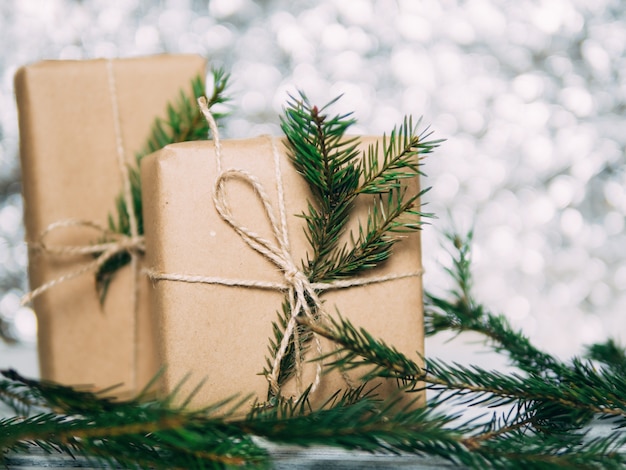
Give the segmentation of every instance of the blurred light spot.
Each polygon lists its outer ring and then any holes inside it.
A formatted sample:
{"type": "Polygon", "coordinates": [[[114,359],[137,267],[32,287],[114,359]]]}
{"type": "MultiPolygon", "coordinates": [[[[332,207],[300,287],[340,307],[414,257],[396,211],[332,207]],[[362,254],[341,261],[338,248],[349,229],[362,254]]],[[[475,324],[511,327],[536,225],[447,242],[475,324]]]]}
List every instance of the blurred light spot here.
{"type": "Polygon", "coordinates": [[[560,77],[568,75],[572,73],[573,68],[573,64],[570,58],[566,56],[560,55],[551,55],[546,59],[546,63],[550,72],[555,75],[560,77]]]}
{"type": "Polygon", "coordinates": [[[496,96],[494,101],[493,108],[494,112],[500,117],[506,119],[507,121],[516,120],[520,114],[522,106],[520,98],[513,94],[509,93],[496,96]]]}
{"type": "Polygon", "coordinates": [[[607,239],[607,234],[605,229],[602,225],[595,223],[586,226],[584,230],[584,240],[590,252],[594,252],[594,250],[604,247],[607,239]]]}
{"type": "Polygon", "coordinates": [[[549,169],[554,162],[553,155],[553,144],[551,139],[543,135],[535,135],[528,138],[522,148],[526,161],[536,170],[541,171],[549,169]]]}
{"type": "Polygon", "coordinates": [[[617,267],[613,276],[613,281],[618,289],[625,291],[626,291],[626,265],[622,265],[622,266],[617,267]]]}
{"type": "Polygon", "coordinates": [[[348,22],[358,24],[364,24],[370,22],[372,19],[373,13],[372,2],[368,0],[353,0],[349,1],[342,1],[335,4],[340,13],[348,22]]]}
{"type": "Polygon", "coordinates": [[[543,270],[545,263],[544,258],[541,253],[535,250],[526,250],[522,258],[520,263],[522,271],[527,274],[532,275],[538,274],[543,270]]]}
{"type": "Polygon", "coordinates": [[[35,342],[37,335],[37,320],[35,314],[32,309],[25,307],[21,307],[16,312],[12,323],[17,333],[17,337],[23,340],[31,342],[35,342]]]}
{"type": "Polygon", "coordinates": [[[563,307],[567,306],[570,303],[572,292],[570,288],[566,283],[562,282],[555,282],[550,289],[549,297],[550,299],[550,303],[554,305],[554,306],[563,307]]]}
{"type": "Polygon", "coordinates": [[[444,173],[437,177],[433,186],[431,199],[438,202],[447,203],[452,203],[459,190],[459,182],[457,177],[449,173],[444,173]]]}
{"type": "Polygon", "coordinates": [[[280,28],[277,34],[277,41],[281,48],[294,57],[299,62],[305,62],[312,61],[315,56],[315,46],[305,37],[304,32],[297,24],[289,24],[280,28]]]}
{"type": "Polygon", "coordinates": [[[322,36],[322,45],[328,49],[333,50],[341,50],[347,48],[349,44],[348,43],[349,36],[347,30],[344,26],[336,23],[328,25],[323,31],[322,36]]]}
{"type": "Polygon", "coordinates": [[[528,220],[530,224],[537,225],[542,225],[551,221],[554,216],[555,211],[555,207],[551,199],[542,193],[539,193],[531,200],[527,207],[528,220]]]}
{"type": "Polygon", "coordinates": [[[519,122],[524,126],[530,128],[534,128],[542,130],[545,128],[550,116],[550,111],[546,104],[538,101],[535,101],[522,106],[522,112],[519,117],[519,122]]]}
{"type": "Polygon", "coordinates": [[[624,215],[616,211],[609,211],[604,218],[604,226],[608,235],[616,235],[624,231],[625,224],[624,215]]]}
{"type": "Polygon", "coordinates": [[[506,304],[506,316],[515,321],[522,320],[527,317],[530,312],[530,304],[528,300],[524,297],[518,295],[511,298],[506,304]]]}
{"type": "Polygon", "coordinates": [[[492,194],[492,186],[489,181],[485,178],[481,176],[476,176],[467,180],[468,191],[472,198],[477,202],[483,202],[487,200],[492,194]]]}
{"type": "Polygon", "coordinates": [[[118,29],[122,21],[122,12],[120,9],[113,7],[109,7],[102,10],[98,16],[98,24],[103,30],[111,32],[118,29]]]}
{"type": "Polygon", "coordinates": [[[532,15],[533,24],[538,28],[548,34],[553,34],[557,32],[563,23],[564,17],[564,10],[562,2],[555,0],[543,0],[535,10],[532,15]]]}
{"type": "Polygon", "coordinates": [[[15,316],[15,312],[20,308],[20,297],[15,290],[11,290],[4,295],[0,300],[0,313],[3,317],[11,319],[15,316]]]}
{"type": "Polygon", "coordinates": [[[484,129],[485,125],[485,120],[483,114],[479,113],[480,112],[473,110],[463,112],[460,118],[460,122],[463,129],[467,132],[471,134],[475,134],[479,132],[484,129]]]}
{"type": "Polygon", "coordinates": [[[559,175],[552,180],[548,187],[548,192],[558,209],[562,209],[569,205],[572,201],[575,193],[574,182],[573,178],[567,175],[559,175]]]}
{"type": "Polygon", "coordinates": [[[248,114],[254,114],[261,113],[264,109],[266,105],[266,96],[262,93],[258,91],[251,91],[244,94],[241,100],[241,105],[242,111],[248,114]]]}
{"type": "Polygon", "coordinates": [[[401,35],[408,40],[423,42],[431,38],[432,32],[431,24],[424,17],[410,14],[408,15],[400,15],[398,19],[398,29],[401,35]]]}
{"type": "Polygon", "coordinates": [[[235,14],[242,10],[246,6],[248,2],[245,0],[211,0],[209,3],[209,11],[212,16],[218,18],[222,18],[230,16],[235,14]]]}
{"type": "MultiPolygon", "coordinates": [[[[369,116],[372,111],[371,107],[373,90],[364,85],[357,84],[351,81],[341,81],[332,85],[329,91],[331,96],[342,96],[341,100],[338,102],[338,106],[345,112],[354,112],[355,116],[358,116],[358,120],[362,122],[369,120],[369,116]]],[[[386,130],[388,133],[396,123],[395,123],[386,130]]]]}
{"type": "Polygon", "coordinates": [[[12,251],[13,258],[15,261],[18,272],[22,272],[27,264],[28,254],[28,250],[26,244],[21,242],[21,238],[19,243],[13,246],[12,251]]]}
{"type": "Polygon", "coordinates": [[[510,228],[506,227],[495,227],[489,237],[489,242],[488,244],[491,249],[497,256],[501,256],[505,258],[509,258],[518,254],[519,242],[510,228]]]}
{"type": "Polygon", "coordinates": [[[609,76],[611,69],[611,58],[605,49],[597,42],[591,39],[586,39],[581,46],[581,52],[586,62],[603,78],[605,78],[609,76]]]}
{"type": "Polygon", "coordinates": [[[604,196],[607,202],[617,209],[621,210],[624,213],[626,213],[626,193],[624,187],[619,183],[615,181],[609,181],[605,183],[603,190],[604,196]]]}
{"type": "Polygon", "coordinates": [[[381,135],[384,133],[388,134],[390,130],[400,122],[403,117],[397,108],[393,106],[378,106],[371,118],[371,125],[368,126],[372,133],[381,135]]]}
{"type": "Polygon", "coordinates": [[[563,211],[560,218],[560,223],[561,231],[566,235],[573,237],[580,235],[580,231],[582,230],[584,223],[583,217],[578,210],[572,208],[568,208],[563,211]]]}
{"type": "MultiPolygon", "coordinates": [[[[360,55],[353,51],[345,51],[337,54],[331,61],[333,73],[332,74],[335,79],[344,80],[350,79],[358,76],[362,70],[362,59],[360,55]]],[[[357,83],[355,86],[359,86],[357,83]]]]}
{"type": "Polygon", "coordinates": [[[391,60],[391,66],[393,73],[401,83],[407,85],[418,84],[428,91],[435,89],[436,84],[434,67],[429,56],[425,53],[416,51],[406,47],[395,48],[392,53],[391,60]]]}
{"type": "Polygon", "coordinates": [[[447,113],[443,113],[434,117],[433,128],[437,129],[437,133],[441,135],[453,135],[457,133],[458,127],[458,122],[455,115],[447,113]]]}
{"type": "Polygon", "coordinates": [[[579,340],[585,344],[590,344],[606,340],[607,334],[601,320],[595,315],[587,315],[582,318],[581,324],[575,331],[576,336],[580,335],[579,340]]]}
{"type": "Polygon", "coordinates": [[[155,27],[145,25],[138,28],[135,34],[135,42],[137,46],[141,49],[151,49],[155,47],[159,44],[159,33],[155,27]]]}
{"type": "Polygon", "coordinates": [[[226,48],[233,40],[233,34],[226,26],[222,25],[215,25],[206,31],[204,35],[204,40],[208,48],[214,50],[226,48]]]}
{"type": "Polygon", "coordinates": [[[103,58],[116,58],[118,55],[118,48],[114,43],[106,41],[100,41],[94,46],[93,51],[94,57],[103,58]]]}
{"type": "Polygon", "coordinates": [[[483,0],[475,0],[468,2],[467,6],[469,15],[476,31],[483,36],[491,36],[500,37],[506,33],[506,20],[504,16],[498,8],[493,6],[491,2],[483,0]]]}
{"type": "Polygon", "coordinates": [[[593,144],[596,139],[589,130],[582,126],[578,125],[570,127],[559,128],[554,139],[558,153],[566,157],[571,161],[575,161],[585,159],[593,147],[593,144]]]}
{"type": "Polygon", "coordinates": [[[417,117],[414,113],[420,114],[423,110],[427,109],[430,103],[430,98],[429,94],[425,92],[425,90],[418,86],[409,86],[404,92],[402,102],[405,110],[415,118],[417,117]]]}
{"type": "Polygon", "coordinates": [[[474,41],[476,36],[474,29],[468,21],[462,17],[458,16],[450,16],[442,26],[444,27],[444,31],[453,42],[460,44],[468,44],[474,41]]]}
{"type": "Polygon", "coordinates": [[[22,213],[18,207],[11,205],[5,205],[0,211],[0,232],[8,235],[12,236],[16,234],[20,228],[22,223],[22,213]]]}
{"type": "Polygon", "coordinates": [[[81,47],[74,45],[68,45],[62,49],[59,55],[59,60],[79,60],[83,58],[84,51],[81,47]]]}
{"type": "Polygon", "coordinates": [[[269,90],[273,90],[282,78],[281,72],[274,66],[263,63],[240,61],[232,75],[238,74],[240,82],[246,89],[257,90],[263,93],[269,93],[269,90]]]}
{"type": "Polygon", "coordinates": [[[533,101],[538,98],[543,93],[544,87],[543,80],[538,76],[534,74],[523,74],[517,76],[513,81],[513,89],[517,95],[521,97],[524,101],[529,102],[533,101]]]}
{"type": "Polygon", "coordinates": [[[212,27],[213,27],[215,23],[213,19],[207,16],[202,16],[194,19],[191,26],[191,30],[195,33],[199,34],[203,34],[212,27]]]}
{"type": "Polygon", "coordinates": [[[585,271],[585,277],[589,280],[599,280],[603,279],[606,275],[607,269],[606,263],[601,259],[596,257],[597,258],[593,258],[587,263],[585,271]]]}
{"type": "Polygon", "coordinates": [[[579,117],[584,117],[589,115],[593,111],[594,105],[593,99],[589,92],[583,88],[579,87],[567,87],[560,92],[560,99],[564,106],[572,111],[579,117]]]}

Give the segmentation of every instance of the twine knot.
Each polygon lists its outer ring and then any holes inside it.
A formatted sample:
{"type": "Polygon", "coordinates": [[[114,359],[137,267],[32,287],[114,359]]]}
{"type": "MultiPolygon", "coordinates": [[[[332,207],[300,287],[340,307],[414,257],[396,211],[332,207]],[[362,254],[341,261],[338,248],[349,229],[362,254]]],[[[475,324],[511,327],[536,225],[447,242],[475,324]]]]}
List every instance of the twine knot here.
{"type": "Polygon", "coordinates": [[[302,271],[298,270],[295,266],[291,265],[285,269],[284,274],[285,281],[290,285],[301,285],[304,290],[305,283],[310,285],[308,278],[302,271]]]}
{"type": "MultiPolygon", "coordinates": [[[[254,288],[286,291],[290,314],[282,339],[272,363],[272,368],[267,377],[272,393],[277,396],[280,392],[279,379],[281,364],[287,353],[290,344],[294,344],[296,387],[299,396],[302,392],[302,363],[298,325],[303,319],[305,323],[319,323],[325,316],[318,293],[333,289],[342,289],[418,276],[422,275],[422,270],[404,273],[358,279],[345,279],[328,282],[311,282],[304,271],[297,268],[291,254],[287,227],[284,191],[280,166],[280,157],[273,138],[268,138],[272,148],[274,164],[276,188],[278,196],[278,217],[273,209],[270,199],[261,183],[255,176],[244,170],[238,169],[222,170],[222,152],[218,128],[208,106],[206,98],[202,97],[197,100],[209,125],[215,149],[217,172],[213,195],[214,206],[219,215],[241,238],[249,247],[269,260],[281,271],[284,282],[279,283],[256,280],[231,279],[182,273],[162,273],[149,269],[144,271],[152,281],[162,280],[179,282],[213,284],[235,287],[254,288]],[[273,234],[274,241],[267,240],[235,219],[230,208],[225,190],[226,182],[232,179],[238,179],[251,186],[263,206],[273,234]]],[[[311,393],[317,389],[321,380],[322,364],[317,360],[315,377],[310,389],[311,393]]],[[[319,356],[323,355],[320,337],[314,333],[312,337],[319,356]]],[[[351,388],[350,380],[343,374],[347,384],[351,388]]]]}

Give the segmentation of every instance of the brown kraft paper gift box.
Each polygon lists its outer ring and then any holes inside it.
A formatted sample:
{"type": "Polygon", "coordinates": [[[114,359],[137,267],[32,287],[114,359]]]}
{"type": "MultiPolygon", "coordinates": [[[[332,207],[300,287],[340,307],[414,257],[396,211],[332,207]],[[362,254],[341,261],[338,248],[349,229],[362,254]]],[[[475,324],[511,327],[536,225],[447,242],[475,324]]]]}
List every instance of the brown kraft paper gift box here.
{"type": "MultiPolygon", "coordinates": [[[[92,221],[106,227],[108,214],[114,214],[116,196],[122,193],[123,186],[118,157],[118,132],[123,146],[123,156],[128,164],[135,165],[135,154],[143,149],[155,118],[165,116],[167,103],[175,101],[182,90],[191,92],[191,79],[205,73],[206,60],[196,55],[163,55],[133,59],[73,61],[44,61],[21,68],[16,74],[15,85],[18,106],[26,236],[30,244],[38,242],[41,233],[52,223],[69,219],[92,221]],[[113,105],[117,105],[119,119],[117,125],[113,105]]],[[[124,384],[114,392],[125,395],[142,389],[156,373],[159,367],[155,350],[154,323],[149,311],[146,278],[139,278],[137,286],[137,309],[133,305],[133,272],[128,264],[116,273],[108,290],[105,302],[101,307],[95,285],[95,272],[89,272],[55,286],[34,299],[33,304],[38,320],[38,342],[41,377],[61,383],[99,388],[124,384]]],[[[92,255],[58,257],[31,249],[29,253],[29,278],[32,289],[80,268],[94,259],[92,255]]],[[[88,245],[97,241],[102,234],[84,227],[57,229],[45,241],[58,245],[88,245]]]]}
{"type": "MultiPolygon", "coordinates": [[[[193,400],[194,406],[208,405],[238,394],[241,398],[253,393],[252,400],[265,401],[268,393],[268,380],[261,373],[266,366],[270,338],[274,339],[272,325],[277,319],[285,293],[280,291],[155,279],[154,284],[154,306],[158,321],[162,360],[166,368],[163,379],[163,393],[170,393],[190,374],[180,391],[181,400],[201,381],[206,380],[193,400]]],[[[146,227],[147,266],[155,273],[207,276],[229,279],[281,282],[283,275],[275,265],[249,247],[233,229],[218,216],[212,197],[217,172],[213,142],[195,142],[171,145],[145,158],[142,163],[144,214],[146,227]]],[[[337,310],[346,318],[419,362],[423,351],[423,321],[421,276],[412,277],[321,293],[325,311],[331,315],[337,310]]],[[[269,136],[254,139],[222,141],[223,168],[244,169],[260,180],[276,211],[277,191],[272,148],[269,136]]],[[[310,194],[305,181],[296,171],[286,156],[283,141],[274,139],[280,157],[288,231],[293,259],[299,268],[308,246],[304,231],[304,219],[295,215],[305,211],[310,194]]],[[[268,240],[274,239],[262,205],[250,186],[234,179],[226,184],[227,199],[236,220],[268,240]]],[[[395,245],[391,258],[378,268],[363,275],[377,277],[395,273],[421,272],[420,233],[414,232],[395,245]]],[[[320,387],[311,397],[313,403],[320,404],[338,390],[348,388],[338,372],[323,375],[320,387]]],[[[314,365],[304,362],[304,388],[315,379],[314,365]]],[[[397,390],[395,382],[388,381],[376,391],[387,396],[397,390]]],[[[281,391],[288,396],[295,395],[294,379],[281,391]]],[[[367,213],[363,204],[354,210],[360,219],[367,213]]],[[[305,359],[312,359],[319,353],[311,345],[305,359]]],[[[332,345],[322,340],[324,353],[332,351],[332,345]]],[[[350,373],[353,382],[361,376],[358,370],[350,373]]],[[[374,142],[375,138],[362,138],[363,145],[374,142]]],[[[423,393],[410,394],[409,398],[423,398],[423,393]]],[[[357,228],[356,218],[350,228],[357,228]]],[[[416,181],[412,190],[418,190],[416,181]]]]}

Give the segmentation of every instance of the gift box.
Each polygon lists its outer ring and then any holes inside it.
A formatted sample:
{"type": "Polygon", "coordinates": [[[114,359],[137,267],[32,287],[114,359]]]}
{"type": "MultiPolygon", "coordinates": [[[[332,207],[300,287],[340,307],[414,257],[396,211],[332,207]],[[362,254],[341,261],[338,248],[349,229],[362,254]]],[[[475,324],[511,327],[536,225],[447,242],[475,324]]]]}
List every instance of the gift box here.
{"type": "Polygon", "coordinates": [[[60,282],[34,299],[33,304],[38,320],[38,342],[41,377],[61,383],[99,388],[122,384],[117,393],[132,393],[142,388],[158,371],[153,321],[148,304],[146,279],[138,279],[137,270],[127,265],[115,274],[102,305],[95,286],[95,274],[93,270],[77,276],[72,275],[94,260],[94,256],[68,253],[58,257],[36,249],[44,232],[53,224],[60,225],[45,235],[47,245],[58,247],[88,246],[101,240],[102,234],[90,225],[107,226],[108,214],[115,214],[115,199],[123,190],[122,161],[135,166],[135,154],[144,149],[156,117],[166,117],[166,106],[180,96],[181,90],[191,92],[191,79],[205,74],[205,59],[195,55],[163,56],[113,60],[63,61],[44,61],[21,68],[14,79],[18,106],[26,236],[29,244],[29,280],[33,289],[55,280],[60,282]]]}
{"type": "MultiPolygon", "coordinates": [[[[270,338],[274,338],[272,323],[278,321],[285,292],[277,289],[263,288],[261,284],[281,284],[285,277],[275,264],[251,248],[235,230],[218,215],[213,199],[217,169],[214,144],[210,141],[170,145],[142,161],[144,220],[150,229],[146,235],[147,265],[153,279],[154,308],[158,321],[161,359],[166,366],[163,378],[163,391],[168,394],[180,385],[179,396],[185,398],[200,382],[205,381],[191,402],[197,406],[209,405],[236,395],[243,397],[252,394],[248,404],[268,399],[268,379],[261,373],[268,365],[270,338]],[[241,286],[239,282],[259,281],[257,286],[241,286]],[[206,277],[215,279],[217,283],[206,283],[206,277]],[[173,279],[182,276],[186,282],[173,279]]],[[[419,362],[423,351],[423,323],[420,238],[418,232],[402,234],[404,238],[394,246],[392,257],[379,267],[361,275],[360,279],[409,274],[403,278],[322,292],[323,310],[330,315],[340,312],[342,316],[419,362]]],[[[289,161],[282,139],[260,138],[222,142],[223,168],[236,168],[253,175],[265,189],[275,211],[279,197],[277,178],[281,178],[291,257],[298,268],[306,257],[308,247],[302,214],[311,198],[306,182],[289,161]],[[281,175],[277,176],[273,160],[277,150],[281,175]]],[[[227,182],[225,194],[234,219],[267,241],[275,238],[264,207],[250,184],[235,178],[227,182]]],[[[321,377],[320,385],[309,397],[317,405],[339,390],[357,384],[363,370],[356,369],[346,376],[336,371],[321,377]]],[[[315,380],[315,364],[309,361],[320,354],[311,344],[304,362],[303,388],[315,380]]],[[[359,218],[365,220],[370,196],[359,196],[350,228],[357,231],[359,218]]],[[[396,382],[390,380],[378,385],[377,394],[388,395],[398,390],[396,382]]],[[[293,379],[280,391],[287,396],[298,396],[293,379]]],[[[333,344],[321,340],[323,353],[332,352],[333,344]]],[[[362,138],[362,147],[374,142],[374,138],[362,138]]],[[[415,179],[410,191],[419,191],[415,179]]]]}

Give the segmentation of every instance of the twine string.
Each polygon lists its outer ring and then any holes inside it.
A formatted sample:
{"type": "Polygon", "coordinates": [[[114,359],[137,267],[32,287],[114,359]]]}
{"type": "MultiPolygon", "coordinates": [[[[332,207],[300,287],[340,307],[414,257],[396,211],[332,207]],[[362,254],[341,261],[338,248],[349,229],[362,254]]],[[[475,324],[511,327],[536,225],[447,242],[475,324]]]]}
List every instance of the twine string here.
{"type": "MultiPolygon", "coordinates": [[[[270,137],[275,169],[275,179],[277,187],[279,216],[277,218],[270,199],[259,180],[247,171],[239,169],[222,170],[222,150],[218,128],[207,104],[206,98],[200,98],[198,102],[212,133],[218,173],[215,184],[213,199],[216,210],[220,216],[242,239],[247,245],[277,266],[283,275],[284,282],[271,282],[255,280],[241,280],[210,276],[169,273],[161,273],[150,269],[144,271],[152,281],[164,280],[180,282],[199,283],[286,291],[291,314],[267,378],[274,394],[279,394],[279,383],[280,365],[286,354],[290,344],[294,342],[296,364],[297,394],[302,394],[302,360],[299,346],[298,319],[301,315],[311,321],[316,322],[323,316],[322,305],[318,292],[361,286],[421,275],[422,271],[359,279],[342,280],[326,283],[311,283],[303,271],[297,268],[290,251],[282,174],[280,166],[280,157],[274,142],[270,137]],[[268,240],[236,220],[233,215],[226,194],[226,182],[237,179],[251,186],[262,204],[276,243],[268,240]]],[[[322,367],[317,361],[315,378],[311,386],[311,392],[315,391],[320,384],[322,367]]],[[[313,334],[317,351],[321,355],[323,351],[319,337],[313,334]]]]}
{"type": "MultiPolygon", "coordinates": [[[[218,173],[213,194],[213,202],[220,217],[253,249],[274,263],[281,271],[288,286],[288,295],[291,315],[274,359],[272,369],[267,379],[274,394],[278,394],[279,390],[278,380],[280,372],[280,365],[287,352],[291,342],[295,341],[296,360],[297,394],[301,394],[302,371],[297,329],[297,318],[301,313],[314,322],[314,314],[306,297],[313,301],[315,306],[319,307],[319,299],[305,274],[297,268],[290,251],[286,220],[286,211],[284,201],[284,191],[282,187],[282,174],[280,168],[280,158],[277,150],[271,139],[279,198],[279,208],[280,220],[276,217],[271,201],[262,184],[255,176],[246,171],[237,169],[222,170],[223,162],[219,131],[205,99],[201,98],[198,101],[203,114],[207,120],[213,136],[218,173]],[[265,214],[269,220],[276,243],[268,240],[236,220],[233,215],[226,194],[226,185],[228,180],[238,179],[250,185],[263,205],[265,214]]],[[[319,364],[312,390],[316,389],[320,381],[321,369],[319,364]]],[[[317,347],[321,355],[321,344],[318,340],[317,347]]]]}
{"type": "MultiPolygon", "coordinates": [[[[111,99],[116,140],[116,150],[118,166],[121,174],[123,187],[123,195],[128,215],[129,222],[130,240],[139,238],[137,215],[135,209],[128,166],[126,158],[121,125],[121,118],[119,108],[119,100],[117,90],[117,84],[113,68],[113,61],[109,59],[107,62],[107,70],[109,90],[111,99]]],[[[131,374],[132,387],[136,389],[137,381],[138,350],[139,346],[138,342],[139,336],[138,328],[139,296],[139,256],[136,250],[130,250],[129,253],[131,257],[132,291],[131,295],[132,311],[131,321],[133,352],[133,364],[131,374]]]]}
{"type": "Polygon", "coordinates": [[[131,267],[133,275],[132,298],[133,315],[131,319],[133,335],[133,348],[132,386],[136,387],[136,367],[138,363],[138,329],[137,331],[139,258],[145,251],[144,237],[139,235],[137,216],[134,206],[128,167],[126,161],[118,101],[118,95],[112,60],[107,60],[106,67],[113,118],[117,161],[117,165],[122,177],[124,202],[127,208],[129,220],[130,236],[112,232],[96,222],[90,220],[68,219],[57,221],[50,224],[42,231],[36,242],[29,244],[29,248],[49,256],[68,257],[83,255],[96,256],[95,260],[91,261],[76,269],[43,284],[24,295],[21,301],[22,305],[27,304],[42,294],[58,285],[90,272],[96,273],[104,264],[117,255],[126,252],[131,256],[131,267]],[[102,243],[78,245],[52,244],[46,241],[49,235],[63,229],[81,226],[99,232],[100,238],[112,241],[102,243]]]}

